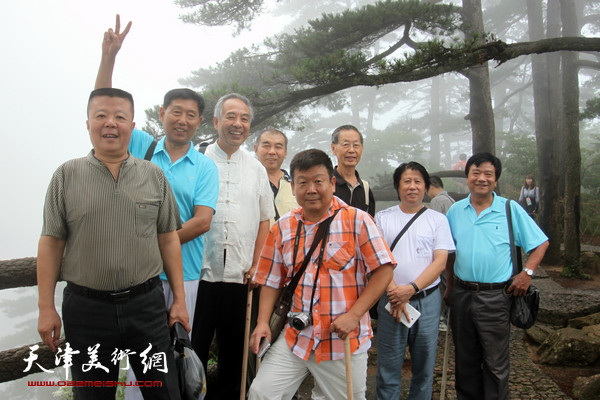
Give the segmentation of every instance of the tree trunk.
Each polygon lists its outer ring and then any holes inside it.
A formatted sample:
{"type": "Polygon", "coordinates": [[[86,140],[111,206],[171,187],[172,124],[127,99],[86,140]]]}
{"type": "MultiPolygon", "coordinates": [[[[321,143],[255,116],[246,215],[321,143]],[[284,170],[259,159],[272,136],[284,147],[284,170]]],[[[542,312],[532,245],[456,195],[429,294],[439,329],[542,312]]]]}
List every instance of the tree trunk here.
{"type": "MultiPolygon", "coordinates": [[[[549,132],[552,149],[547,153],[552,158],[547,177],[541,175],[541,179],[547,179],[549,185],[542,194],[542,203],[541,207],[542,219],[542,228],[548,237],[550,245],[544,257],[544,261],[551,264],[560,264],[562,259],[560,246],[563,241],[562,237],[564,202],[564,174],[558,172],[564,170],[563,156],[564,152],[564,139],[563,134],[564,114],[562,96],[561,56],[559,52],[546,54],[547,60],[549,100],[549,114],[550,126],[549,132]]],[[[560,37],[561,33],[560,8],[559,0],[548,0],[547,21],[547,38],[553,38],[560,37]]]]}
{"type": "MultiPolygon", "coordinates": [[[[559,171],[552,166],[557,165],[557,160],[553,159],[555,145],[559,145],[553,141],[553,132],[551,128],[550,97],[550,80],[548,68],[546,68],[548,55],[544,54],[532,54],[532,72],[535,118],[535,130],[537,146],[537,154],[539,175],[537,181],[540,187],[541,199],[538,209],[538,222],[549,238],[550,247],[547,252],[546,261],[552,263],[558,263],[560,259],[560,227],[552,223],[554,220],[551,214],[554,210],[552,204],[558,197],[556,186],[559,171]]],[[[544,38],[543,16],[541,2],[534,0],[527,0],[527,8],[530,40],[540,40],[544,38]]]]}
{"type": "Polygon", "coordinates": [[[24,287],[33,286],[37,285],[36,266],[36,258],[34,257],[25,258],[0,261],[0,289],[6,289],[24,287]]]}
{"type": "Polygon", "coordinates": [[[440,137],[441,130],[440,119],[440,81],[439,83],[440,77],[434,77],[431,81],[431,102],[429,122],[430,140],[430,158],[429,166],[430,170],[436,170],[440,169],[441,152],[440,137]]]}
{"type": "MultiPolygon", "coordinates": [[[[51,351],[49,347],[41,342],[0,352],[0,383],[15,380],[34,373],[43,372],[36,364],[47,370],[51,370],[57,368],[55,361],[55,353],[51,351]],[[31,347],[36,345],[39,346],[34,353],[38,357],[33,363],[30,370],[24,371],[29,365],[24,361],[30,357],[31,347]]],[[[65,344],[64,338],[60,338],[59,347],[65,344]]],[[[65,365],[61,362],[60,366],[65,365]]],[[[49,374],[49,377],[53,376],[49,374]]]]}
{"type": "MultiPolygon", "coordinates": [[[[469,79],[470,101],[470,111],[467,117],[471,124],[473,153],[486,152],[495,154],[495,134],[494,117],[491,102],[491,97],[488,64],[489,63],[485,62],[477,66],[470,67],[466,73],[467,78],[469,79]]],[[[485,33],[483,23],[481,0],[463,0],[463,20],[465,25],[463,29],[467,38],[474,39],[477,43],[482,44],[485,42],[485,33]]]]}
{"type": "MultiPolygon", "coordinates": [[[[580,193],[581,159],[579,139],[579,88],[577,63],[579,54],[575,52],[567,52],[562,54],[563,67],[562,71],[563,83],[563,98],[565,114],[565,203],[564,226],[564,236],[565,256],[563,274],[570,276],[581,276],[580,235],[579,225],[580,221],[580,193]]],[[[564,36],[579,36],[579,31],[574,0],[561,0],[561,16],[564,36]]]]}

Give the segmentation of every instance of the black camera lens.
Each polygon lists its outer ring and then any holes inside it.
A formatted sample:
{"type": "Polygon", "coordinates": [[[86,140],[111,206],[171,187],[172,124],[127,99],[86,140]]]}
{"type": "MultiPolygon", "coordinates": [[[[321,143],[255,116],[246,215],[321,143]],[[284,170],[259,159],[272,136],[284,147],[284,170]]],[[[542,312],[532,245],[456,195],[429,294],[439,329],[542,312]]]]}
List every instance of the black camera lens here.
{"type": "Polygon", "coordinates": [[[306,313],[300,313],[292,318],[290,322],[290,325],[294,328],[298,330],[302,330],[311,325],[312,323],[310,314],[306,313]]]}

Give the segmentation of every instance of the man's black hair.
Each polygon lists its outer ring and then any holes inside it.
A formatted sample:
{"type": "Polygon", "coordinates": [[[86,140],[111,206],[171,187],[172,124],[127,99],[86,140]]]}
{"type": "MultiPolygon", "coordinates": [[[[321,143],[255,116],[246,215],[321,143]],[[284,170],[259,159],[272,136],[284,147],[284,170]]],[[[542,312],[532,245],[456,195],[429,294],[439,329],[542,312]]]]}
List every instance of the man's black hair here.
{"type": "Polygon", "coordinates": [[[334,174],[334,169],[330,157],[323,151],[316,149],[309,149],[297,153],[293,158],[290,164],[292,182],[296,171],[306,171],[316,166],[322,165],[327,169],[330,181],[334,174]]]}
{"type": "Polygon", "coordinates": [[[468,176],[469,170],[473,164],[478,168],[482,163],[487,162],[491,163],[495,169],[495,177],[497,182],[500,177],[502,170],[502,165],[500,159],[496,157],[490,153],[486,152],[478,153],[470,157],[466,164],[465,169],[465,175],[468,176]]]}
{"type": "Polygon", "coordinates": [[[394,172],[393,177],[393,182],[395,190],[398,191],[400,180],[403,173],[408,169],[413,170],[419,172],[422,176],[424,180],[425,185],[425,189],[428,190],[431,184],[431,180],[429,174],[423,165],[414,161],[412,161],[407,163],[403,163],[398,166],[394,172]]]}
{"type": "Polygon", "coordinates": [[[109,97],[116,97],[125,99],[129,101],[131,105],[132,119],[134,115],[134,102],[133,97],[130,93],[118,88],[101,88],[93,90],[91,93],[88,100],[87,111],[89,114],[89,106],[92,99],[96,97],[106,96],[109,97]]]}
{"type": "Polygon", "coordinates": [[[437,188],[442,189],[444,188],[442,180],[437,176],[430,176],[430,180],[431,186],[433,186],[437,188]]]}
{"type": "Polygon", "coordinates": [[[282,136],[283,136],[285,149],[287,150],[288,143],[288,139],[286,135],[281,131],[277,129],[273,128],[269,128],[264,130],[257,135],[255,143],[256,145],[260,145],[260,140],[263,134],[267,133],[274,134],[278,134],[282,136]]]}
{"type": "Polygon", "coordinates": [[[167,92],[164,97],[163,104],[163,108],[166,110],[171,103],[175,100],[182,99],[188,100],[193,100],[197,103],[197,107],[199,112],[199,116],[202,116],[205,107],[205,103],[203,97],[196,92],[190,89],[184,88],[179,88],[177,89],[173,89],[167,92]]]}

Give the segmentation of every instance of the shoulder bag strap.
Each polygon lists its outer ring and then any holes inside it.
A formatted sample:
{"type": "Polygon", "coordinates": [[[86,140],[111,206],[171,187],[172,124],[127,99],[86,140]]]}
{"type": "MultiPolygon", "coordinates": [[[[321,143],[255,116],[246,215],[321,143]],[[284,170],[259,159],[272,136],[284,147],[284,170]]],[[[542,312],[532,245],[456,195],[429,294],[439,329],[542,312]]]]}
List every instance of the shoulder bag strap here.
{"type": "Polygon", "coordinates": [[[512,222],[512,217],[511,208],[510,204],[511,200],[507,198],[506,205],[506,211],[508,227],[510,244],[511,258],[513,266],[513,275],[519,274],[522,269],[522,263],[520,251],[517,252],[517,247],[515,246],[513,229],[512,222]]]}
{"type": "Polygon", "coordinates": [[[365,196],[365,203],[367,207],[367,212],[368,210],[369,202],[370,198],[369,193],[369,183],[366,181],[362,179],[361,180],[361,181],[363,185],[365,196]]]}
{"type": "Polygon", "coordinates": [[[151,161],[152,157],[153,157],[154,151],[157,145],[157,141],[155,139],[151,144],[146,153],[144,157],[144,160],[151,161]]]}
{"type": "Polygon", "coordinates": [[[391,250],[392,252],[396,245],[399,240],[418,217],[426,211],[426,207],[423,206],[409,221],[400,232],[396,237],[390,247],[390,252],[391,250]]]}

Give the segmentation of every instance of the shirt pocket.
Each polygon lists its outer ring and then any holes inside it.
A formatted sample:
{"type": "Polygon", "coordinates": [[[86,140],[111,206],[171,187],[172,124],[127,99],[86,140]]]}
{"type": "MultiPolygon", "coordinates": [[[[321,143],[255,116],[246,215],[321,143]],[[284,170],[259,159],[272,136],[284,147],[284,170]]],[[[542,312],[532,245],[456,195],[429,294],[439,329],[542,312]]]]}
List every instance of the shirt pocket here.
{"type": "Polygon", "coordinates": [[[420,234],[417,238],[416,257],[421,258],[432,258],[433,254],[434,240],[435,239],[433,235],[428,235],[420,234]]]}
{"type": "Polygon", "coordinates": [[[354,265],[354,252],[353,243],[344,241],[336,241],[334,242],[327,242],[326,252],[327,256],[324,262],[324,265],[331,270],[340,271],[345,270],[354,265]]]}
{"type": "Polygon", "coordinates": [[[136,203],[135,218],[135,224],[136,232],[137,236],[145,238],[152,237],[157,231],[158,206],[154,204],[144,203],[136,203]]]}

